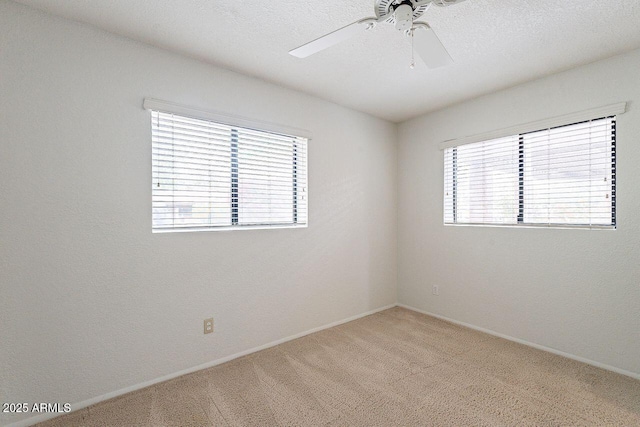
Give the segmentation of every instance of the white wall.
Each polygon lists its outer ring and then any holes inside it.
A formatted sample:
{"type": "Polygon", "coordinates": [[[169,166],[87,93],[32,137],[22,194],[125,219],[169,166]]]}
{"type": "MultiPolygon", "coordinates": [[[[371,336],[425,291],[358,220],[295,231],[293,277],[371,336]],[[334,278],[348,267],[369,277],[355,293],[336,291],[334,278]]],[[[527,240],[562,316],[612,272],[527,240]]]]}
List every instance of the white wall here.
{"type": "Polygon", "coordinates": [[[486,96],[403,123],[399,128],[398,301],[413,307],[635,373],[640,373],[640,148],[640,72],[640,51],[636,51],[486,96]],[[618,117],[617,164],[617,208],[618,230],[612,231],[443,226],[443,153],[437,149],[439,142],[614,103],[629,100],[628,112],[618,117]],[[440,286],[440,296],[432,296],[432,285],[440,286]]]}
{"type": "MultiPolygon", "coordinates": [[[[396,302],[396,125],[321,100],[45,14],[5,0],[0,0],[0,315],[0,402],[79,402],[204,363],[396,302]],[[314,135],[309,145],[309,228],[297,229],[151,234],[151,173],[150,114],[141,107],[144,96],[308,130],[314,135]],[[202,319],[214,316],[216,333],[205,336],[202,332],[202,319]]],[[[0,424],[19,419],[2,414],[0,424]]]]}

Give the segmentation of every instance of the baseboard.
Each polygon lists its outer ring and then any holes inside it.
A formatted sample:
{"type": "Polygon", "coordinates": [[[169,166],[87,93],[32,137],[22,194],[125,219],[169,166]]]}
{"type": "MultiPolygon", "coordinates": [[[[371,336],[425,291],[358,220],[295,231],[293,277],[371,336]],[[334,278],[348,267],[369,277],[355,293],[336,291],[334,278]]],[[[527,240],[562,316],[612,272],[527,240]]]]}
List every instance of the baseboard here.
{"type": "MultiPolygon", "coordinates": [[[[71,405],[74,412],[95,404],[104,401],[172,379],[184,375],[215,366],[232,360],[250,354],[284,343],[316,332],[343,324],[369,315],[395,307],[397,304],[391,304],[334,322],[318,327],[290,336],[256,347],[196,366],[128,387],[83,401],[71,405]]],[[[8,427],[23,427],[28,426],[54,418],[62,414],[57,413],[46,413],[20,420],[5,426],[8,427]]]]}
{"type": "Polygon", "coordinates": [[[440,319],[449,322],[498,337],[544,351],[551,353],[587,364],[610,371],[636,379],[640,379],[640,373],[636,373],[595,361],[568,353],[549,347],[499,333],[492,330],[480,327],[443,316],[403,304],[398,303],[397,306],[413,311],[440,319]]]}

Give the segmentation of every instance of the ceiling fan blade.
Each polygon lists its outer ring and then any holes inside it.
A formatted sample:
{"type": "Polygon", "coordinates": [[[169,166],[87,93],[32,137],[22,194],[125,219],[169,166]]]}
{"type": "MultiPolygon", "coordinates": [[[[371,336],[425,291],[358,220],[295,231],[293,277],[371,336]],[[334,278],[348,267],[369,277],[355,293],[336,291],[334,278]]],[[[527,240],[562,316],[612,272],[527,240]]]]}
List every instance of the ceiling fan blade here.
{"type": "Polygon", "coordinates": [[[415,48],[424,63],[430,68],[438,68],[453,63],[453,60],[433,30],[425,24],[421,23],[422,25],[416,27],[414,31],[414,42],[415,48]]]}
{"type": "Polygon", "coordinates": [[[328,48],[352,37],[360,32],[364,31],[367,27],[366,20],[360,20],[312,41],[288,52],[290,54],[299,58],[305,58],[313,54],[328,48]]]}

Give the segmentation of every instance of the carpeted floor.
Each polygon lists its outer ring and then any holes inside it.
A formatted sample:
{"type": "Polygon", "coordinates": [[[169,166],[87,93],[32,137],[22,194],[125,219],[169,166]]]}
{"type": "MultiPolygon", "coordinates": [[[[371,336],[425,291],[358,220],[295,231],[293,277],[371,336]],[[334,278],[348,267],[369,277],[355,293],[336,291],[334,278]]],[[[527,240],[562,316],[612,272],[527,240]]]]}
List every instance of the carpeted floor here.
{"type": "Polygon", "coordinates": [[[471,330],[401,308],[394,308],[346,324],[323,331],[217,366],[134,392],[52,420],[39,426],[385,426],[640,426],[640,381],[471,330]]]}

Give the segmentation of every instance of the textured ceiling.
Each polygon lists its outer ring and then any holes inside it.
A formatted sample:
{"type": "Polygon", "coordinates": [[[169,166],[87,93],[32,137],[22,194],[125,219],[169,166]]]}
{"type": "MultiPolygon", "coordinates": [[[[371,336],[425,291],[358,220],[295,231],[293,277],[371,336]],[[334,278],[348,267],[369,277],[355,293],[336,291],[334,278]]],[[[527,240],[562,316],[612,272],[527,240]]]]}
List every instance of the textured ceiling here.
{"type": "Polygon", "coordinates": [[[154,45],[189,55],[223,67],[302,91],[392,121],[400,121],[473,97],[640,47],[640,0],[471,0],[446,8],[432,7],[421,20],[430,22],[455,61],[451,66],[430,71],[421,63],[413,70],[409,69],[410,41],[391,26],[381,25],[350,40],[305,59],[298,59],[287,54],[290,49],[364,17],[373,15],[373,0],[273,0],[218,1],[213,0],[18,0],[21,3],[154,45]]]}

